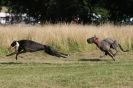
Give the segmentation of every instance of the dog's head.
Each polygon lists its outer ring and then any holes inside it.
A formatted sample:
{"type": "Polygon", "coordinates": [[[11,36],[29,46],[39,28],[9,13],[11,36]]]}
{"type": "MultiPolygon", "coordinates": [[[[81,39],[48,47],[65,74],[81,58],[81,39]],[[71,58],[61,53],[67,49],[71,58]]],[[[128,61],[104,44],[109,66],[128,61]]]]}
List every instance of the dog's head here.
{"type": "Polygon", "coordinates": [[[14,48],[17,50],[18,50],[19,45],[18,41],[13,41],[11,44],[9,49],[14,48]]]}
{"type": "Polygon", "coordinates": [[[87,41],[89,44],[96,43],[97,43],[99,39],[98,36],[97,38],[95,34],[94,37],[88,38],[87,41]]]}
{"type": "Polygon", "coordinates": [[[14,47],[18,44],[16,42],[18,41],[13,41],[10,46],[13,47],[14,47]]]}

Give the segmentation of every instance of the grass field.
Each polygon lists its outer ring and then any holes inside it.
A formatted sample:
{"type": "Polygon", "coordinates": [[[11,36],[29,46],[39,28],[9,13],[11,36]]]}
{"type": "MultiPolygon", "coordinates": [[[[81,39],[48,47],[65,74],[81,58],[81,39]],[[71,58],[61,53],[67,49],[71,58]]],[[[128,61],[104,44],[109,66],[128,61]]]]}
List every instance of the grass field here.
{"type": "Polygon", "coordinates": [[[36,26],[18,25],[0,26],[0,88],[133,88],[133,31],[133,26],[116,26],[108,24],[103,26],[83,25],[69,24],[71,25],[65,24],[60,24],[54,25],[48,24],[41,26],[36,26]],[[5,55],[9,53],[7,49],[13,40],[18,40],[21,39],[28,39],[36,41],[43,44],[47,44],[63,52],[71,54],[68,58],[59,58],[50,56],[43,53],[45,52],[26,53],[18,56],[18,60],[16,61],[14,56],[6,57],[5,55]],[[93,36],[96,35],[101,39],[108,37],[112,38],[118,41],[124,48],[127,48],[131,51],[126,53],[121,52],[117,53],[119,54],[115,57],[116,59],[115,63],[110,57],[98,58],[102,53],[92,45],[87,44],[86,39],[93,36]]]}
{"type": "Polygon", "coordinates": [[[106,57],[99,59],[99,51],[95,51],[91,53],[83,52],[71,54],[68,58],[58,58],[43,54],[43,52],[37,53],[27,53],[19,56],[19,57],[18,61],[15,60],[15,56],[8,57],[4,57],[4,56],[0,58],[0,87],[3,88],[132,88],[133,86],[133,56],[132,52],[126,53],[124,53],[120,52],[116,57],[116,61],[114,62],[110,57],[106,57]]]}

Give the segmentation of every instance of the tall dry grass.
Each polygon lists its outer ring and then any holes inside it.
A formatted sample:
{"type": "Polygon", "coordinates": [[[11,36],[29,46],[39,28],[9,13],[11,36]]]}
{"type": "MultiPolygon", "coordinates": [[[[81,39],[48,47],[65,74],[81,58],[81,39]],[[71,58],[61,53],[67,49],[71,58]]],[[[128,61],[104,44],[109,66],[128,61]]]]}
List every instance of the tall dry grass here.
{"type": "Polygon", "coordinates": [[[133,49],[133,26],[116,26],[109,24],[104,25],[100,26],[87,25],[65,24],[57,24],[55,25],[49,24],[41,26],[37,26],[21,25],[21,24],[19,25],[1,26],[0,27],[0,47],[4,47],[7,48],[13,40],[28,39],[36,41],[41,43],[46,44],[52,45],[52,46],[65,51],[78,51],[89,50],[93,50],[92,45],[87,44],[86,39],[89,37],[93,37],[91,36],[96,35],[101,39],[108,37],[112,38],[116,40],[120,43],[125,47],[131,49],[133,49]]]}

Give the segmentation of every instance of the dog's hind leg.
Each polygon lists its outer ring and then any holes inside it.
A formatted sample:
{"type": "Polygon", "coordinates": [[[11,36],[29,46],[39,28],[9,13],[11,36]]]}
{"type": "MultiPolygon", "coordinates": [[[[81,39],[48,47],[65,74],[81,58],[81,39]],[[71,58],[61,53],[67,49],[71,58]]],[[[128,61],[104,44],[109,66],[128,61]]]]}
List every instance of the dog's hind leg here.
{"type": "Polygon", "coordinates": [[[130,50],[124,50],[120,44],[118,44],[119,48],[124,52],[128,52],[130,50]]]}
{"type": "Polygon", "coordinates": [[[114,50],[116,51],[114,55],[113,53],[114,57],[118,52],[117,48],[114,50]]]}

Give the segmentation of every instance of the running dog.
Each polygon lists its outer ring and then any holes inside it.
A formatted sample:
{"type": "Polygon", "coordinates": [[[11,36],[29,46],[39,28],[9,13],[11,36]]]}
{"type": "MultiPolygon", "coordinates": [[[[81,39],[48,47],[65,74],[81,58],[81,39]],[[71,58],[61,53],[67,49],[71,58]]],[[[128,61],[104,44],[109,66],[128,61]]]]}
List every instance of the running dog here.
{"type": "Polygon", "coordinates": [[[88,38],[87,41],[89,44],[93,44],[92,43],[96,44],[96,45],[99,49],[105,53],[105,55],[107,55],[111,56],[114,61],[115,61],[114,57],[117,53],[118,52],[117,48],[119,47],[123,52],[127,52],[130,50],[124,50],[120,44],[116,42],[118,41],[114,40],[111,40],[113,39],[107,38],[105,39],[100,41],[98,37],[94,36],[95,37],[88,38]],[[116,52],[114,55],[111,49],[111,48],[115,50],[116,52]]]}
{"type": "Polygon", "coordinates": [[[6,56],[10,56],[16,54],[16,59],[17,61],[17,56],[22,53],[31,52],[33,52],[43,50],[48,54],[53,56],[67,58],[65,57],[69,55],[67,54],[65,54],[60,52],[56,50],[50,46],[41,44],[37,42],[30,40],[21,40],[17,41],[13,41],[10,46],[10,48],[15,48],[15,52],[12,53],[6,56]]]}

